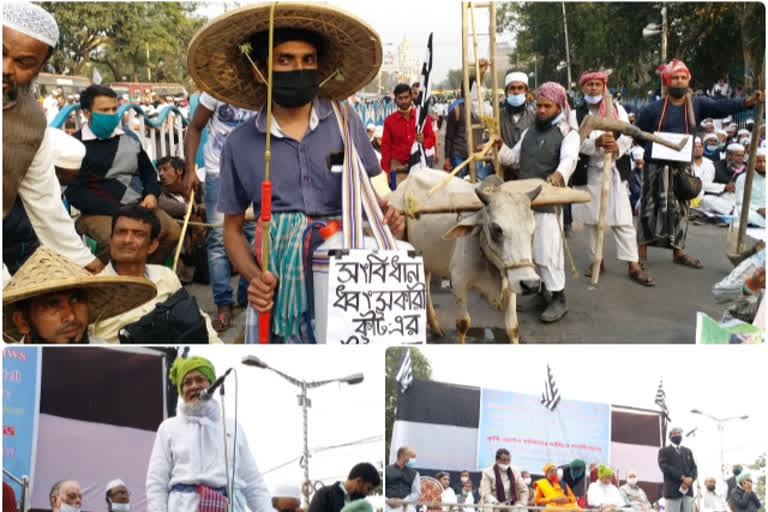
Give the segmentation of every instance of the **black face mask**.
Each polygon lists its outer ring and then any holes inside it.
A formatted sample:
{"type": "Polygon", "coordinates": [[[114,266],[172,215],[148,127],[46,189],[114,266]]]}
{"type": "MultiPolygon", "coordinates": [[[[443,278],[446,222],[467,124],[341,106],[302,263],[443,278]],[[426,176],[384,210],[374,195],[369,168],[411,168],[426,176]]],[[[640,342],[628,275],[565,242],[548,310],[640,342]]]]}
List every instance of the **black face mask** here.
{"type": "Polygon", "coordinates": [[[682,98],[685,94],[687,90],[687,88],[677,87],[668,87],[668,92],[670,96],[677,99],[682,98]]]}
{"type": "Polygon", "coordinates": [[[363,499],[367,496],[363,493],[358,491],[359,492],[354,492],[350,494],[350,500],[353,501],[361,499],[363,499]]]}
{"type": "Polygon", "coordinates": [[[679,445],[680,444],[682,440],[682,436],[673,436],[670,438],[671,442],[675,445],[679,445]]]}
{"type": "Polygon", "coordinates": [[[303,69],[305,70],[285,71],[274,71],[272,76],[273,84],[272,99],[279,105],[285,108],[295,108],[303,106],[312,101],[319,88],[316,69],[303,69]]]}
{"type": "Polygon", "coordinates": [[[707,488],[710,492],[714,492],[716,488],[716,486],[714,485],[708,485],[707,488]]]}

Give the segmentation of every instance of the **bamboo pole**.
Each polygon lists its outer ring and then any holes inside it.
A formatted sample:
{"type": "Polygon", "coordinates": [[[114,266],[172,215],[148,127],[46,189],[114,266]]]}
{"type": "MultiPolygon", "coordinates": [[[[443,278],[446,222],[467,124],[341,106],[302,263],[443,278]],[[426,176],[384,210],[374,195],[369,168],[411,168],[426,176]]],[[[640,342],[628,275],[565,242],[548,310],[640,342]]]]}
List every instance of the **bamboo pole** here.
{"type": "MultiPolygon", "coordinates": [[[[499,130],[499,136],[501,133],[500,106],[497,92],[498,88],[498,80],[496,64],[497,59],[496,50],[496,32],[497,28],[496,21],[496,5],[493,1],[489,3],[490,28],[489,32],[490,34],[490,68],[492,75],[492,87],[493,91],[492,98],[493,111],[497,129],[499,130]]],[[[499,150],[494,146],[493,151],[494,154],[493,158],[494,166],[497,175],[503,179],[503,172],[500,161],[499,150]]]]}
{"type": "Polygon", "coordinates": [[[494,141],[490,140],[479,153],[470,153],[469,157],[463,162],[449,173],[444,180],[429,191],[429,196],[433,195],[437,191],[444,186],[464,167],[474,160],[478,160],[484,157],[494,145],[494,141]]]}
{"type": "Polygon", "coordinates": [[[194,203],[194,188],[190,192],[189,205],[188,205],[177,246],[174,257],[172,269],[174,273],[176,272],[178,263],[184,240],[194,203]]]}
{"type": "MultiPolygon", "coordinates": [[[[596,286],[599,280],[600,268],[603,258],[603,253],[605,233],[607,211],[610,188],[612,182],[613,160],[613,154],[605,150],[602,179],[602,183],[599,214],[597,230],[597,236],[593,262],[591,284],[596,286]]],[[[604,90],[605,112],[605,117],[612,115],[613,110],[612,97],[606,85],[604,90]]]]}
{"type": "MultiPolygon", "coordinates": [[[[471,100],[469,78],[469,67],[468,46],[469,42],[468,27],[468,2],[462,2],[462,63],[464,90],[465,137],[467,153],[470,158],[474,149],[473,147],[471,109],[471,100]]],[[[475,181],[474,165],[470,170],[471,182],[475,181]]]]}
{"type": "MultiPolygon", "coordinates": [[[[483,113],[482,82],[480,74],[480,63],[478,41],[477,28],[475,12],[475,7],[473,3],[469,2],[472,26],[473,51],[474,57],[477,92],[478,108],[478,117],[482,118],[483,113]]],[[[468,134],[467,138],[468,144],[468,154],[472,154],[475,150],[475,142],[472,137],[468,134]]],[[[470,183],[477,183],[476,166],[470,167],[470,183]]],[[[469,112],[467,117],[471,118],[471,102],[465,104],[469,112]]]]}
{"type": "Polygon", "coordinates": [[[742,201],[742,208],[740,216],[736,250],[736,254],[741,254],[744,249],[744,240],[748,223],[749,205],[750,205],[755,166],[756,153],[759,140],[760,128],[762,124],[764,111],[764,103],[758,102],[756,117],[749,149],[749,156],[747,173],[745,179],[744,189],[742,201]]]}

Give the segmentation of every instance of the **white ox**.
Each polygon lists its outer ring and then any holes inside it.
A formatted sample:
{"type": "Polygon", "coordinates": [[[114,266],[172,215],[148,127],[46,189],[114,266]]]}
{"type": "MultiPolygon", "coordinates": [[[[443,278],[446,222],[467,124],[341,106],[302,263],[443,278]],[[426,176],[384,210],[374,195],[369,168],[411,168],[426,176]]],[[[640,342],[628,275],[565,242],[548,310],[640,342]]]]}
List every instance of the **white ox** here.
{"type": "MultiPolygon", "coordinates": [[[[535,225],[531,203],[542,190],[539,186],[527,193],[513,192],[505,189],[500,178],[492,175],[478,186],[455,177],[434,195],[457,197],[475,194],[485,206],[473,213],[436,213],[424,214],[417,217],[407,216],[407,241],[423,253],[427,287],[427,316],[430,327],[436,334],[444,335],[433,306],[429,286],[432,273],[451,279],[452,292],[457,308],[456,325],[459,343],[464,343],[471,323],[468,307],[468,293],[470,289],[477,289],[491,306],[504,312],[505,328],[510,341],[519,343],[519,328],[516,310],[516,295],[522,292],[524,286],[538,283],[539,279],[532,261],[532,241],[535,225]]],[[[419,202],[418,207],[428,206],[429,200],[428,191],[446,178],[446,172],[430,169],[412,172],[387,198],[389,203],[408,212],[419,202]]]]}

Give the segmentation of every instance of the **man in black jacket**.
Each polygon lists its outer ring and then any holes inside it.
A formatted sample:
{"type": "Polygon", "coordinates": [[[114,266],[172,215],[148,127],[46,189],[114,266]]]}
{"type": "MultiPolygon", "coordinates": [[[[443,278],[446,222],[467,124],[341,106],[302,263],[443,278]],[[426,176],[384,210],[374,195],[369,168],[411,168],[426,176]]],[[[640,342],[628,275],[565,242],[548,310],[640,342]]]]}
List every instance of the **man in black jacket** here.
{"type": "Polygon", "coordinates": [[[743,466],[740,464],[734,464],[732,470],[733,476],[727,479],[726,482],[727,485],[726,500],[729,498],[732,491],[737,485],[737,478],[743,470],[743,466]]]}
{"type": "Polygon", "coordinates": [[[692,453],[689,448],[680,446],[682,439],[682,429],[674,428],[670,431],[669,438],[672,444],[659,450],[658,463],[663,475],[663,493],[666,503],[666,512],[692,512],[693,496],[692,483],[697,479],[697,467],[692,453]]]}
{"type": "Polygon", "coordinates": [[[372,490],[381,484],[380,476],[375,466],[369,463],[359,463],[352,468],[345,482],[338,481],[332,485],[324,487],[315,493],[308,512],[339,512],[344,506],[352,501],[362,499],[371,494],[372,490]]]}

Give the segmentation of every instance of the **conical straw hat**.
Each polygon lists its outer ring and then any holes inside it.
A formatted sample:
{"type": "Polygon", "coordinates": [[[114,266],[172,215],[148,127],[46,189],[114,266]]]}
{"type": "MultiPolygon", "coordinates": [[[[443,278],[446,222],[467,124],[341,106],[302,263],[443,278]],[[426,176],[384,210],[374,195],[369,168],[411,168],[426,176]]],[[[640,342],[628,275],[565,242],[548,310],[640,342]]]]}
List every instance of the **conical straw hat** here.
{"type": "MultiPolygon", "coordinates": [[[[239,48],[255,34],[269,29],[269,22],[271,3],[263,3],[244,7],[228,12],[210,22],[194,35],[188,48],[187,61],[189,73],[200,88],[219,100],[238,107],[256,110],[262,107],[266,98],[266,85],[255,81],[252,65],[239,48]]],[[[340,76],[330,79],[319,89],[318,97],[339,100],[352,95],[374,79],[382,63],[382,46],[378,34],[364,22],[339,9],[319,4],[292,2],[279,2],[275,10],[275,28],[293,28],[313,31],[325,39],[325,52],[319,62],[318,77],[321,82],[338,71],[340,76]]]]}
{"type": "Polygon", "coordinates": [[[10,318],[15,308],[9,306],[25,299],[63,290],[80,289],[87,290],[89,313],[89,324],[118,315],[145,303],[157,295],[156,287],[152,282],[142,277],[103,275],[93,275],[67,258],[46,247],[39,247],[19,269],[3,289],[3,329],[5,334],[17,340],[21,337],[10,318]]]}

